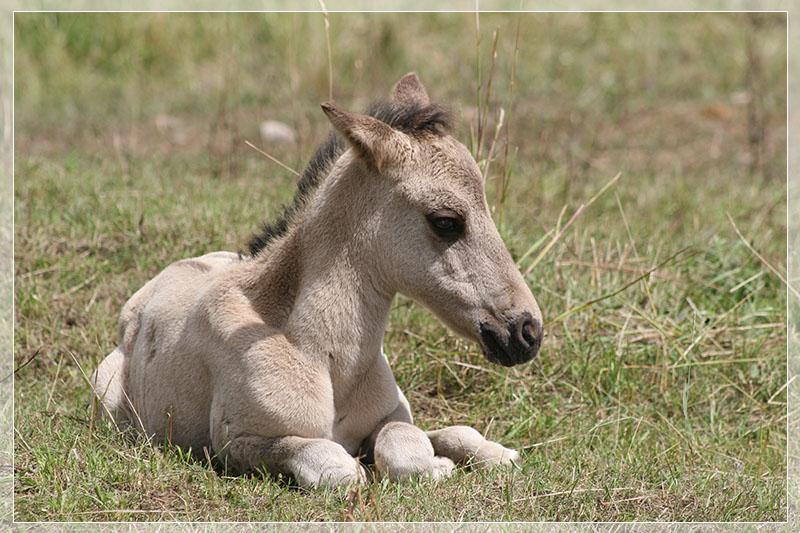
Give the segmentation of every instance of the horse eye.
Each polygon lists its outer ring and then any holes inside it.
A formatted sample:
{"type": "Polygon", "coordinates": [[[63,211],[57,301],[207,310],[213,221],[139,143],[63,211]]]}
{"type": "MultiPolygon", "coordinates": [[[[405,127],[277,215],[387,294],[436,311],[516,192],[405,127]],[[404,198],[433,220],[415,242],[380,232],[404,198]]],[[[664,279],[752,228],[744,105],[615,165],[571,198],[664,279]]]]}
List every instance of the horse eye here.
{"type": "Polygon", "coordinates": [[[456,223],[454,219],[450,218],[437,218],[432,221],[433,225],[437,230],[447,232],[452,231],[456,228],[456,223]]]}
{"type": "Polygon", "coordinates": [[[430,214],[426,217],[434,232],[442,239],[448,241],[454,241],[460,237],[464,229],[464,223],[461,217],[456,213],[450,210],[441,210],[430,214]]]}

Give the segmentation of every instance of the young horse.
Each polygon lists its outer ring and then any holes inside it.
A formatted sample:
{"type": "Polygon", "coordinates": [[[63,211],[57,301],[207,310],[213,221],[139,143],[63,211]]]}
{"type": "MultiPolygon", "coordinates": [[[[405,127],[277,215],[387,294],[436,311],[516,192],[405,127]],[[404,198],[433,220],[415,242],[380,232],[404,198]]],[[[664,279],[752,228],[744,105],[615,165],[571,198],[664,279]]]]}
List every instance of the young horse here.
{"type": "Polygon", "coordinates": [[[447,133],[445,115],[429,98],[415,73],[403,77],[393,88],[391,100],[373,108],[369,115],[352,114],[328,102],[321,107],[346,143],[333,136],[318,152],[301,179],[293,207],[250,243],[250,258],[222,251],[173,263],[132,296],[121,311],[118,347],[105,358],[91,379],[105,410],[120,424],[132,424],[147,435],[198,451],[206,447],[228,466],[242,473],[262,466],[271,472],[292,475],[301,486],[336,485],[364,480],[364,472],[354,455],[361,453],[373,461],[378,472],[395,480],[421,474],[436,478],[450,473],[456,463],[495,465],[517,461],[518,453],[485,439],[474,429],[458,425],[426,433],[414,426],[408,402],[398,388],[381,346],[393,295],[399,292],[427,307],[458,334],[480,343],[488,360],[508,367],[534,358],[542,338],[541,314],[536,302],[500,238],[488,210],[481,173],[466,148],[447,133]]]}

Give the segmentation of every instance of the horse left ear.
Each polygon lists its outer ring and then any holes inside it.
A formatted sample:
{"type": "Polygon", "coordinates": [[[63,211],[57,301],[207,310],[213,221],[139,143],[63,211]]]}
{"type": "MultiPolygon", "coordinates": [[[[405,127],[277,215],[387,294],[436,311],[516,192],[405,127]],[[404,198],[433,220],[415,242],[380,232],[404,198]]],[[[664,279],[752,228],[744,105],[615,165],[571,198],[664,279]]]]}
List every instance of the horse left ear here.
{"type": "Polygon", "coordinates": [[[406,135],[374,117],[349,112],[339,109],[333,102],[325,102],[320,106],[336,130],[342,134],[361,157],[379,171],[386,167],[390,162],[399,160],[410,147],[410,142],[406,135]]]}
{"type": "Polygon", "coordinates": [[[391,95],[393,101],[417,105],[422,107],[430,105],[430,99],[425,89],[416,73],[410,72],[401,78],[393,87],[391,95]]]}

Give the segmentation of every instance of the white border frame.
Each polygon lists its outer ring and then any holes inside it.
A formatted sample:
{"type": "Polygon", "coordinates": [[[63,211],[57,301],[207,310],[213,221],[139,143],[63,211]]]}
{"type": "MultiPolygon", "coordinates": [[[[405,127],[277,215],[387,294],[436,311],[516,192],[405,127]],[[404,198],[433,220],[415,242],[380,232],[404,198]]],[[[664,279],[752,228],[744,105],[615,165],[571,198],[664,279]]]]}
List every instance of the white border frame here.
{"type": "MultiPolygon", "coordinates": [[[[68,0],[60,2],[49,0],[11,0],[9,10],[0,12],[0,121],[0,290],[0,380],[13,368],[14,283],[13,244],[13,199],[3,202],[2,196],[14,193],[13,62],[14,12],[80,12],[97,11],[123,13],[152,12],[258,12],[321,13],[319,2],[312,0],[289,2],[282,0],[233,0],[227,7],[234,9],[215,9],[215,3],[204,0],[192,0],[187,2],[147,0],[139,2],[139,9],[119,9],[120,2],[105,0],[68,0]],[[305,9],[286,9],[301,4],[305,9]],[[174,10],[162,8],[166,6],[182,7],[174,10]],[[195,9],[181,8],[190,3],[195,9]],[[11,236],[10,243],[3,232],[11,236]]],[[[798,146],[796,132],[800,117],[799,94],[791,93],[798,83],[798,53],[792,51],[791,42],[800,43],[797,19],[800,15],[800,6],[796,0],[753,1],[721,0],[719,5],[730,9],[691,9],[702,3],[694,0],[676,0],[670,3],[680,9],[635,9],[642,3],[629,0],[577,0],[566,2],[556,0],[536,2],[536,6],[545,9],[523,9],[526,0],[513,1],[445,0],[438,3],[439,9],[430,9],[430,3],[418,0],[384,2],[388,9],[374,9],[377,3],[367,0],[328,0],[328,13],[376,12],[444,12],[467,13],[475,11],[517,13],[533,12],[566,13],[582,12],[665,13],[781,12],[787,15],[787,93],[786,184],[787,242],[786,267],[790,284],[800,274],[800,250],[794,250],[792,232],[800,229],[800,216],[797,228],[792,227],[790,213],[797,212],[800,188],[796,174],[800,150],[791,151],[792,146],[798,146]],[[579,9],[563,9],[568,4],[581,4],[579,9]],[[342,6],[355,6],[349,10],[342,6]]],[[[800,350],[792,324],[799,318],[791,315],[791,293],[786,287],[787,343],[787,395],[786,418],[787,437],[786,464],[787,515],[785,522],[729,522],[701,523],[635,522],[637,530],[662,530],[687,525],[743,526],[761,524],[768,529],[778,529],[790,523],[800,523],[800,408],[800,350]]],[[[36,524],[32,522],[13,522],[13,466],[8,463],[9,456],[13,459],[13,386],[8,388],[7,382],[0,381],[0,501],[0,523],[36,524]]],[[[43,522],[49,525],[83,524],[94,529],[108,527],[123,528],[126,524],[163,525],[169,522],[43,522]]],[[[327,527],[312,523],[246,522],[200,522],[219,530],[226,530],[228,524],[239,524],[251,529],[263,524],[305,524],[312,529],[327,527]]],[[[583,522],[533,522],[524,524],[570,529],[583,522]]],[[[420,522],[403,528],[413,530],[430,528],[425,524],[448,524],[420,522]]],[[[401,524],[396,522],[358,523],[372,530],[382,524],[401,524]]],[[[650,4],[660,4],[665,0],[655,0],[650,4]]],[[[622,523],[605,523],[606,527],[622,523]]]]}

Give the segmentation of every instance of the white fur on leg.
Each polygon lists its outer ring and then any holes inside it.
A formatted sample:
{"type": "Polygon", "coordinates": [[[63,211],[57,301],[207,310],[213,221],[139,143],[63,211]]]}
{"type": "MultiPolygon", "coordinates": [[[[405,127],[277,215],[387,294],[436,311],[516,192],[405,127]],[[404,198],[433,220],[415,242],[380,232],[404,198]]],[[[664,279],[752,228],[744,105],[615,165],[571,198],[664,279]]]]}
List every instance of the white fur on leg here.
{"type": "Polygon", "coordinates": [[[438,479],[449,475],[455,467],[453,461],[446,457],[439,457],[435,455],[430,441],[424,432],[411,424],[403,422],[390,422],[382,428],[376,439],[374,454],[376,470],[393,480],[400,480],[418,476],[428,476],[434,479],[438,479]]]}
{"type": "Polygon", "coordinates": [[[320,439],[302,445],[288,463],[300,487],[333,487],[356,483],[363,483],[366,478],[364,469],[355,458],[349,455],[343,447],[331,441],[320,439]]]}
{"type": "Polygon", "coordinates": [[[519,462],[520,457],[518,452],[504,447],[498,443],[485,439],[476,429],[466,426],[451,426],[438,430],[426,432],[436,454],[447,457],[458,463],[468,463],[480,467],[490,467],[498,465],[505,465],[519,462]]]}
{"type": "Polygon", "coordinates": [[[292,436],[268,438],[250,435],[235,438],[217,447],[222,450],[221,460],[237,472],[251,472],[260,467],[264,467],[270,473],[292,475],[300,486],[305,488],[330,487],[364,482],[366,478],[364,468],[338,443],[325,439],[292,436]]]}

